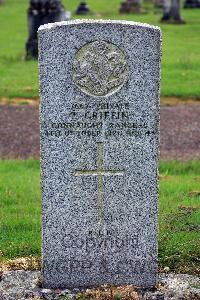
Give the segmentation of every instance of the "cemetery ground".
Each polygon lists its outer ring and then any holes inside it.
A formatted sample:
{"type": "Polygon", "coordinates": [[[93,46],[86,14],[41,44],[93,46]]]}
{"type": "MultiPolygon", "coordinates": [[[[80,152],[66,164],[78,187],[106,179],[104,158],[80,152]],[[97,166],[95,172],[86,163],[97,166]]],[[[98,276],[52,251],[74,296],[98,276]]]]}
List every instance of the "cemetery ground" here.
{"type": "MultiPolygon", "coordinates": [[[[200,22],[198,9],[193,9],[182,10],[182,16],[187,23],[183,26],[160,24],[159,21],[162,15],[162,10],[155,9],[149,0],[144,1],[143,5],[147,10],[146,14],[119,15],[120,0],[114,0],[110,1],[102,0],[97,1],[89,0],[87,1],[94,14],[89,18],[122,19],[147,23],[161,26],[163,37],[162,79],[161,86],[161,92],[162,96],[177,96],[185,98],[189,97],[200,98],[200,85],[198,79],[198,72],[200,65],[199,38],[200,22]]],[[[36,98],[38,95],[38,66],[36,61],[24,61],[24,49],[27,38],[27,26],[26,22],[27,0],[22,0],[18,1],[8,0],[0,8],[0,26],[1,30],[0,43],[0,97],[9,97],[36,98]]],[[[79,1],[70,1],[63,1],[66,9],[74,12],[78,5],[79,1]]]]}
{"type": "MultiPolygon", "coordinates": [[[[200,270],[199,258],[200,254],[200,249],[198,241],[199,237],[200,221],[199,206],[200,192],[199,188],[200,182],[200,161],[184,162],[170,161],[161,161],[160,166],[160,190],[159,213],[159,265],[160,271],[172,271],[178,273],[198,274],[200,270]]],[[[38,268],[41,252],[41,201],[39,177],[39,160],[29,159],[31,160],[4,160],[0,162],[0,174],[2,175],[0,181],[1,217],[1,223],[0,254],[1,268],[19,268],[20,261],[11,261],[16,258],[29,257],[29,260],[21,263],[21,267],[31,269],[38,268]],[[30,259],[31,257],[35,257],[36,259],[30,259]]]]}

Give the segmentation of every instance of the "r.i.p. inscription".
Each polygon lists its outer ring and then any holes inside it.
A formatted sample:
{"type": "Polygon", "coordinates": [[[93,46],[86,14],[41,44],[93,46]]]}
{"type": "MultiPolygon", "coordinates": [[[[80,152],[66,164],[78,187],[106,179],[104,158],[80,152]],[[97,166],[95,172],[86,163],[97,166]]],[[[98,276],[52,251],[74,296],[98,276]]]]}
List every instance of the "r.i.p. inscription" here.
{"type": "Polygon", "coordinates": [[[156,284],[157,266],[157,169],[159,136],[159,89],[160,67],[160,30],[156,27],[137,23],[117,21],[83,21],[43,25],[39,31],[41,108],[40,112],[41,132],[41,174],[43,209],[43,275],[45,287],[62,288],[98,286],[102,284],[111,284],[115,285],[130,284],[145,286],[152,286],[156,284]]]}

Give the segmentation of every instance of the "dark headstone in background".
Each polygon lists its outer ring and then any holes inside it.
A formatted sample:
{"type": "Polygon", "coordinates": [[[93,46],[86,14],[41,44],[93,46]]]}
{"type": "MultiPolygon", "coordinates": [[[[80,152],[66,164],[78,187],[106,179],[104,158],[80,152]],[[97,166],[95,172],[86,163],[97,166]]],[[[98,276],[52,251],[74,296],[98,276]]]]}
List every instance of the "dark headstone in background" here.
{"type": "Polygon", "coordinates": [[[120,13],[140,13],[145,12],[144,9],[141,8],[141,1],[139,0],[127,0],[123,2],[122,1],[121,6],[119,10],[120,13]]]}
{"type": "Polygon", "coordinates": [[[165,4],[163,2],[165,1],[163,0],[154,0],[154,4],[156,8],[163,8],[163,4],[165,4]]]}
{"type": "Polygon", "coordinates": [[[76,14],[79,15],[85,15],[90,13],[90,11],[89,7],[86,2],[81,2],[76,11],[76,14]]]}
{"type": "Polygon", "coordinates": [[[200,0],[185,0],[184,7],[185,8],[200,8],[200,0]]]}
{"type": "Polygon", "coordinates": [[[124,2],[122,2],[121,5],[119,12],[122,13],[130,13],[130,6],[128,2],[126,1],[124,2]]]}
{"type": "Polygon", "coordinates": [[[48,23],[52,23],[67,20],[66,14],[61,0],[31,0],[30,5],[28,9],[28,23],[29,35],[28,40],[26,44],[26,58],[29,59],[33,58],[37,59],[38,55],[38,48],[37,31],[40,26],[48,23]]]}

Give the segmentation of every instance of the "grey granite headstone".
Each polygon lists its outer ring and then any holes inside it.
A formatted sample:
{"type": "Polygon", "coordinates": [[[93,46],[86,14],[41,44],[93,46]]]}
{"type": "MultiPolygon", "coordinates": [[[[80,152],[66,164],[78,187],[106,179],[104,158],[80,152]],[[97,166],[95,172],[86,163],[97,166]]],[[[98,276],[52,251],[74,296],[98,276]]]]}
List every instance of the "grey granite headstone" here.
{"type": "Polygon", "coordinates": [[[161,36],[159,28],[143,24],[123,21],[98,21],[79,20],[45,25],[39,28],[39,47],[41,102],[41,175],[43,206],[43,275],[45,287],[62,288],[97,286],[102,284],[152,286],[156,285],[157,267],[157,214],[158,174],[157,170],[159,138],[159,97],[161,36]]]}

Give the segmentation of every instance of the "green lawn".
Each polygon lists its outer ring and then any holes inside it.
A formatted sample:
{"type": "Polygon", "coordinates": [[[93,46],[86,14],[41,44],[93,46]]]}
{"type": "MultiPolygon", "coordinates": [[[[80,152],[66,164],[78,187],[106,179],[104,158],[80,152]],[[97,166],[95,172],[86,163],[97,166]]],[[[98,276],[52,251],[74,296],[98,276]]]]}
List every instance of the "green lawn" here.
{"type": "MultiPolygon", "coordinates": [[[[27,36],[26,13],[28,0],[6,0],[4,5],[0,6],[0,26],[1,30],[0,37],[0,96],[13,97],[38,97],[38,70],[36,61],[24,61],[24,49],[27,36]]],[[[161,92],[163,96],[175,96],[200,98],[200,81],[198,75],[198,71],[200,67],[199,35],[200,27],[199,9],[193,10],[182,10],[182,14],[187,23],[186,25],[161,25],[163,33],[163,49],[162,72],[162,83],[161,92]]],[[[149,0],[145,1],[143,6],[148,9],[148,13],[140,15],[119,15],[118,10],[121,0],[95,0],[88,0],[89,5],[95,13],[91,18],[118,19],[125,19],[159,25],[159,20],[163,11],[156,10],[156,13],[149,0]]],[[[64,0],[65,8],[73,12],[77,6],[79,2],[78,0],[71,1],[64,0]]]]}
{"type": "MultiPolygon", "coordinates": [[[[200,224],[200,206],[199,202],[200,198],[200,161],[194,162],[161,162],[160,167],[160,189],[159,222],[160,229],[159,240],[159,263],[161,268],[169,266],[171,271],[180,272],[197,273],[200,269],[199,260],[198,262],[200,248],[198,244],[200,224]]],[[[10,160],[0,161],[0,193],[1,205],[0,210],[1,214],[0,223],[1,232],[0,239],[0,252],[1,260],[4,261],[5,259],[32,255],[36,256],[40,255],[41,243],[41,220],[41,207],[39,177],[39,161],[35,160],[18,161],[10,160]]]]}

